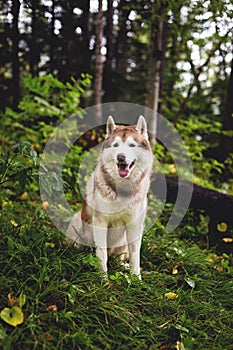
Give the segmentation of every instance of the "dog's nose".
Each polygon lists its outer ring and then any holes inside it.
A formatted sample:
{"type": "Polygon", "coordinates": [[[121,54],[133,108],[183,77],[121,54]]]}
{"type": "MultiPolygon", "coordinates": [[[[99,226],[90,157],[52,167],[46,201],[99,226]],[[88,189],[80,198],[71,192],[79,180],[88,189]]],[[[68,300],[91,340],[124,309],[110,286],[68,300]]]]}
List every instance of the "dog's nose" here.
{"type": "Polygon", "coordinates": [[[117,160],[120,162],[124,162],[126,158],[126,157],[123,153],[119,153],[117,156],[117,160]]]}

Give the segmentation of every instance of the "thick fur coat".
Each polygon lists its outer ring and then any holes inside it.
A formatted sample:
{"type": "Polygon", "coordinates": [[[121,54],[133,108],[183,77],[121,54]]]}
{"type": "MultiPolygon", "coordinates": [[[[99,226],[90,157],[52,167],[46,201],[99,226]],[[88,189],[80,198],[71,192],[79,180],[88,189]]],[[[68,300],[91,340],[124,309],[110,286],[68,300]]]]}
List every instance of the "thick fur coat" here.
{"type": "Polygon", "coordinates": [[[140,279],[140,249],[147,204],[147,193],[149,188],[153,157],[150,145],[148,138],[146,122],[143,116],[140,116],[136,126],[128,126],[116,125],[111,115],[107,122],[106,138],[100,153],[98,164],[95,170],[88,181],[86,188],[86,192],[81,211],[75,214],[70,222],[67,234],[67,238],[76,244],[77,247],[84,245],[94,246],[101,263],[101,267],[105,275],[107,275],[107,263],[108,255],[113,253],[122,254],[123,257],[128,256],[130,265],[131,273],[137,275],[140,279]]]}

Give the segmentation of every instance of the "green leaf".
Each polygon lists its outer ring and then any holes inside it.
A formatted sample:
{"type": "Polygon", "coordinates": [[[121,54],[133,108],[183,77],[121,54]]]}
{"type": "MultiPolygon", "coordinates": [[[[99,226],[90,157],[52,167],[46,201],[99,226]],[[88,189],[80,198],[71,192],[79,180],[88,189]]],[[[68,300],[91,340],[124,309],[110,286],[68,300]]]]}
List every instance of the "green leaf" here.
{"type": "Polygon", "coordinates": [[[0,315],[3,321],[15,327],[18,325],[23,323],[24,321],[24,315],[20,307],[16,306],[11,307],[13,308],[5,308],[1,311],[0,315]]]}
{"type": "Polygon", "coordinates": [[[24,306],[26,302],[26,295],[24,293],[20,293],[19,300],[19,306],[22,310],[23,305],[24,306]]]}

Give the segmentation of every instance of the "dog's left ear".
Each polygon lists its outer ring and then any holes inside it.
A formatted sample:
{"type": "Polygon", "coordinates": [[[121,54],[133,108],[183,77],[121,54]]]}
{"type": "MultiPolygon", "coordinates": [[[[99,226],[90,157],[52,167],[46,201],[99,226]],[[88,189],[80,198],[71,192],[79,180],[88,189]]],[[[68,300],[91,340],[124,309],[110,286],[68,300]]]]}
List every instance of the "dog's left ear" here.
{"type": "Polygon", "coordinates": [[[138,121],[136,127],[137,131],[143,135],[146,139],[148,139],[147,126],[147,124],[145,119],[141,114],[138,119],[138,121]]]}
{"type": "Polygon", "coordinates": [[[107,120],[106,129],[106,137],[107,137],[111,134],[112,134],[116,127],[113,117],[110,115],[107,120]]]}

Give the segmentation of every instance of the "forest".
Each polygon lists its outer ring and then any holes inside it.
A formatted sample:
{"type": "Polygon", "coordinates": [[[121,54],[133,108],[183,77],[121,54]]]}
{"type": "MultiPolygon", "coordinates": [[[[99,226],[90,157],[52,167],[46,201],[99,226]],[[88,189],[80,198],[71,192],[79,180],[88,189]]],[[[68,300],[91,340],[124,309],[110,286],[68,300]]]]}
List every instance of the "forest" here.
{"type": "MultiPolygon", "coordinates": [[[[0,114],[1,118],[0,137],[0,348],[4,350],[19,349],[116,349],[221,350],[233,349],[232,322],[233,224],[233,6],[231,0],[148,0],[1,0],[0,5],[0,114]],[[106,109],[117,113],[118,106],[136,106],[136,110],[152,111],[149,127],[155,160],[160,165],[153,171],[148,199],[148,216],[141,249],[142,282],[130,275],[127,266],[119,266],[118,256],[109,261],[109,280],[102,280],[98,261],[92,248],[86,247],[81,253],[65,241],[64,235],[51,218],[50,209],[68,219],[70,208],[74,212],[79,209],[83,199],[82,187],[93,169],[96,148],[105,138],[106,109]],[[181,167],[177,157],[162,141],[171,136],[162,136],[158,123],[160,115],[182,140],[191,163],[192,174],[187,176],[188,169],[181,167]],[[63,144],[66,152],[61,175],[44,166],[44,150],[52,137],[63,144]],[[181,222],[169,233],[166,228],[175,207],[179,191],[190,196],[188,207],[181,222]],[[51,204],[49,200],[62,189],[68,206],[51,204]],[[159,190],[166,186],[165,204],[158,216],[159,190]],[[94,106],[92,129],[88,128],[88,113],[94,106]],[[67,121],[71,121],[63,131],[58,127],[67,121]],[[70,142],[77,132],[79,141],[70,142]]],[[[61,159],[54,156],[52,165],[60,164],[61,159]]],[[[128,114],[122,117],[125,124],[131,122],[128,114]]]]}

